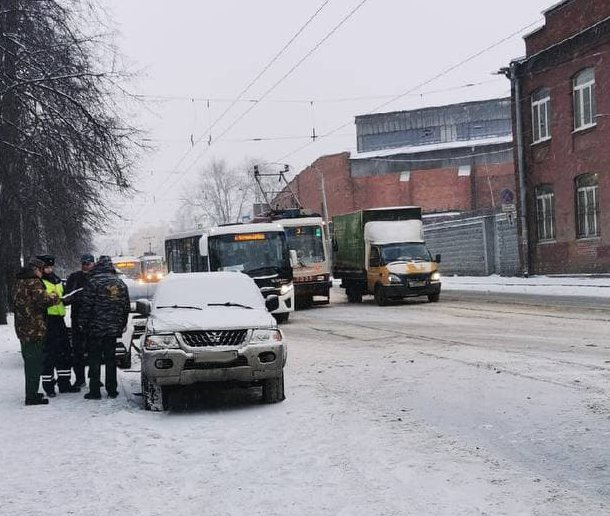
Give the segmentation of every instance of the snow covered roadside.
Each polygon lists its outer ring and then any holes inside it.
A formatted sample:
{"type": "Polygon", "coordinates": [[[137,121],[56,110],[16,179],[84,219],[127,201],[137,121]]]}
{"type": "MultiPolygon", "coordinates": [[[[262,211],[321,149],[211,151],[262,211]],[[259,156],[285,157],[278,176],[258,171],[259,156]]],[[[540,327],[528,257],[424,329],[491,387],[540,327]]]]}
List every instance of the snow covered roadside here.
{"type": "Polygon", "coordinates": [[[571,276],[567,277],[545,276],[536,276],[527,278],[517,277],[504,277],[497,275],[484,277],[442,276],[442,288],[446,291],[458,290],[463,291],[475,291],[555,296],[610,297],[610,277],[571,276]]]}
{"type": "MultiPolygon", "coordinates": [[[[527,278],[519,277],[507,277],[496,275],[488,276],[442,276],[442,291],[463,291],[518,294],[556,296],[603,297],[610,298],[610,277],[580,276],[535,276],[527,278]]],[[[339,287],[342,280],[334,279],[333,286],[339,287]]]]}

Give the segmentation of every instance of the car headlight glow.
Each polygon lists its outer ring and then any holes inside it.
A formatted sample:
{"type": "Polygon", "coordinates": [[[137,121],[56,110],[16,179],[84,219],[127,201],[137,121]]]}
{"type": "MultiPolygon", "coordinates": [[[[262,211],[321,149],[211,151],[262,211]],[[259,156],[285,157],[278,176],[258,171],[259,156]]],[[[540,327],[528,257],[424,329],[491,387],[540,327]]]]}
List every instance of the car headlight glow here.
{"type": "Polygon", "coordinates": [[[398,275],[394,274],[389,274],[388,279],[389,283],[396,284],[402,283],[402,281],[398,275]]]}
{"type": "Polygon", "coordinates": [[[293,288],[293,283],[289,283],[281,286],[280,291],[280,295],[284,295],[291,291],[293,288]]]}
{"type": "Polygon", "coordinates": [[[282,341],[283,337],[281,331],[277,329],[273,329],[271,330],[255,330],[253,331],[250,339],[250,343],[255,344],[264,344],[269,343],[278,342],[282,341]]]}
{"type": "Polygon", "coordinates": [[[432,273],[430,279],[432,281],[440,281],[441,277],[440,273],[437,271],[436,271],[432,273]]]}
{"type": "Polygon", "coordinates": [[[162,335],[150,335],[146,336],[144,343],[145,349],[150,350],[173,349],[178,349],[179,345],[177,340],[175,334],[164,334],[162,335]]]}

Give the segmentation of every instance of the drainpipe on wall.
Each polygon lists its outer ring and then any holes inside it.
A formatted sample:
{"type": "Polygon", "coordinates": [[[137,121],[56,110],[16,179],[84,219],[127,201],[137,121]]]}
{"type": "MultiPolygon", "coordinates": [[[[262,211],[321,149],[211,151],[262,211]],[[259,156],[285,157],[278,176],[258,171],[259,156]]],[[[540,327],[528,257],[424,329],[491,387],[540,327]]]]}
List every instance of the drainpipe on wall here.
{"type": "Polygon", "coordinates": [[[521,103],[521,89],[520,80],[517,74],[517,63],[511,62],[508,74],[514,94],[515,102],[515,118],[516,134],[517,156],[518,160],[517,165],[519,188],[520,233],[520,239],[522,259],[523,275],[527,277],[530,273],[529,246],[529,242],[527,218],[527,196],[525,177],[526,171],[524,153],[521,103]]]}

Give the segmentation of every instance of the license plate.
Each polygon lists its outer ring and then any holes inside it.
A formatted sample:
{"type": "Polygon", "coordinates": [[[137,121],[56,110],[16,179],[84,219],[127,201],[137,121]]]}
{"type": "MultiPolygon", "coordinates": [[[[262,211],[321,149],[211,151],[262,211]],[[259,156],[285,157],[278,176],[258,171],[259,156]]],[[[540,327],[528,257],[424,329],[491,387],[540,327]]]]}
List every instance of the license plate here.
{"type": "Polygon", "coordinates": [[[414,288],[422,287],[426,286],[426,281],[409,281],[408,284],[409,287],[414,288]]]}
{"type": "Polygon", "coordinates": [[[238,357],[237,351],[209,351],[204,351],[195,352],[193,357],[195,362],[199,363],[204,362],[229,362],[234,360],[238,357]]]}

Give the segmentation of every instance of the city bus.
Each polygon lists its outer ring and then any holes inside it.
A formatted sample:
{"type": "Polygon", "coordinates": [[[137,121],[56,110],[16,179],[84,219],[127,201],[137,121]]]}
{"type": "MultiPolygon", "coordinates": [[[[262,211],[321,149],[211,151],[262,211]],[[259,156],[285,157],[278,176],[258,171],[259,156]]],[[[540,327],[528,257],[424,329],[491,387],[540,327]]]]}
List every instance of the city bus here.
{"type": "MultiPolygon", "coordinates": [[[[272,313],[280,323],[288,320],[290,312],[294,311],[294,295],[292,262],[283,227],[276,223],[253,223],[221,226],[168,236],[165,240],[166,259],[169,272],[233,271],[244,273],[252,277],[265,297],[274,294],[278,296],[280,306],[272,313]]],[[[292,258],[297,258],[295,253],[292,258]]]]}

